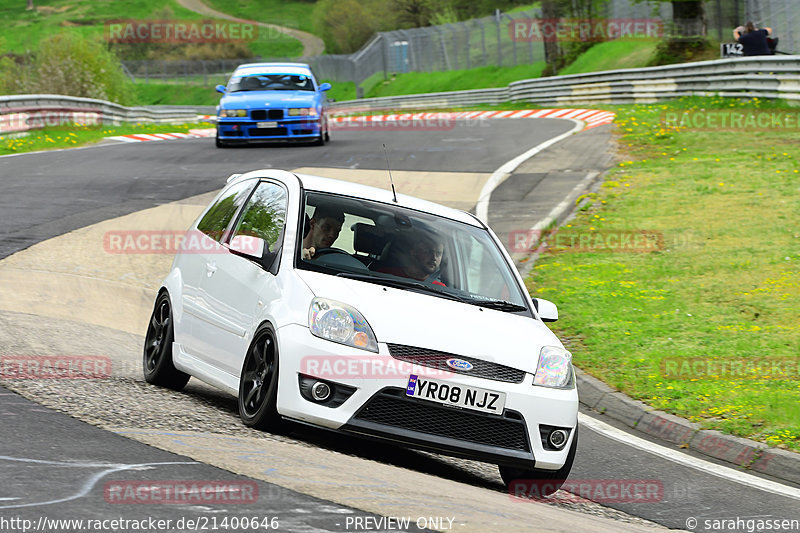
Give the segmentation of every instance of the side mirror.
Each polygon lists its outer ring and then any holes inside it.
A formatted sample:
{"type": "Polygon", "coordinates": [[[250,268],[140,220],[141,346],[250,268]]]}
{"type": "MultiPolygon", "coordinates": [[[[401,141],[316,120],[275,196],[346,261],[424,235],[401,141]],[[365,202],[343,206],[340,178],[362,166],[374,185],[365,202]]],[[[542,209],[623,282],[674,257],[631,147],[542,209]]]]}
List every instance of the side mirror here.
{"type": "Polygon", "coordinates": [[[217,85],[215,88],[216,92],[218,92],[224,94],[226,93],[226,87],[223,85],[217,85]]]}
{"type": "Polygon", "coordinates": [[[554,322],[558,320],[558,311],[556,305],[548,300],[539,298],[535,298],[534,301],[536,305],[539,317],[541,318],[543,322],[554,322]]]}
{"type": "Polygon", "coordinates": [[[330,83],[326,82],[324,83],[323,83],[319,86],[318,91],[322,92],[330,90],[332,87],[330,83]]]}
{"type": "Polygon", "coordinates": [[[232,253],[259,262],[261,262],[268,247],[265,241],[259,237],[244,235],[236,235],[231,241],[228,248],[232,253]]]}

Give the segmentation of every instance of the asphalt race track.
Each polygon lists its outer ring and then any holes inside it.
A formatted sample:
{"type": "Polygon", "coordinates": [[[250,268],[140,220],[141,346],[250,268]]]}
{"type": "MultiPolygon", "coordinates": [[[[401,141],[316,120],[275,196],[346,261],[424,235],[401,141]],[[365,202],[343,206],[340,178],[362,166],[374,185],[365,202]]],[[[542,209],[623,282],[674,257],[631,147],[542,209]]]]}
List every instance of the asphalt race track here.
{"type": "MultiPolygon", "coordinates": [[[[143,333],[137,313],[150,303],[136,303],[117,315],[82,313],[94,301],[85,284],[54,296],[66,279],[103,269],[101,252],[68,253],[82,237],[79,229],[146,211],[148,218],[175,217],[175,202],[186,200],[187,219],[231,173],[263,168],[298,169],[387,187],[385,143],[398,190],[471,210],[481,186],[498,167],[534,146],[574,128],[571,121],[552,119],[504,119],[456,124],[446,131],[333,131],[333,142],[323,147],[286,146],[215,149],[213,138],[122,144],[0,158],[0,260],[0,355],[107,354],[118,367],[109,379],[88,383],[25,383],[6,380],[6,386],[76,417],[71,418],[0,387],[0,531],[15,531],[1,519],[15,517],[36,522],[41,518],[108,518],[173,520],[169,530],[193,529],[174,525],[178,519],[241,516],[276,517],[283,531],[338,531],[399,529],[381,517],[404,516],[454,519],[423,522],[420,527],[443,530],[650,531],[656,526],[705,532],[704,519],[797,519],[800,489],[744,473],[734,480],[729,467],[706,461],[703,469],[674,460],[658,450],[675,446],[649,438],[653,448],[627,445],[583,424],[571,481],[648,480],[661,488],[654,498],[641,502],[599,497],[600,503],[567,501],[554,504],[519,502],[505,494],[495,467],[365,442],[298,425],[277,436],[250,431],[238,422],[235,400],[192,380],[185,393],[169,393],[143,384],[139,366],[143,333]],[[257,488],[257,507],[219,500],[180,505],[127,505],[110,501],[109,483],[213,480],[257,488]],[[24,287],[24,281],[49,279],[56,270],[60,277],[49,289],[24,287]]],[[[606,126],[574,135],[528,161],[496,189],[489,206],[489,220],[500,236],[529,228],[588,175],[607,167],[610,130],[606,126]]],[[[151,294],[152,277],[149,269],[143,290],[132,294],[151,294]]],[[[120,278],[138,280],[144,273],[118,271],[120,278]]],[[[164,257],[152,270],[163,268],[164,257]]]]}

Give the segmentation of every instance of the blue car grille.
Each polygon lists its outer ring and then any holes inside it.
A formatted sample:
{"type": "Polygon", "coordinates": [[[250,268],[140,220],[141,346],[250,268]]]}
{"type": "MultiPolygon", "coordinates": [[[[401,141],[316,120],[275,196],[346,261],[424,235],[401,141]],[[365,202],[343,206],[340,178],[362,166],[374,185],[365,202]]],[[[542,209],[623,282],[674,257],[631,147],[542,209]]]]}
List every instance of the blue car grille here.
{"type": "Polygon", "coordinates": [[[280,120],[284,118],[284,114],[283,110],[279,109],[271,109],[267,110],[253,110],[249,113],[252,120],[280,120]]]}

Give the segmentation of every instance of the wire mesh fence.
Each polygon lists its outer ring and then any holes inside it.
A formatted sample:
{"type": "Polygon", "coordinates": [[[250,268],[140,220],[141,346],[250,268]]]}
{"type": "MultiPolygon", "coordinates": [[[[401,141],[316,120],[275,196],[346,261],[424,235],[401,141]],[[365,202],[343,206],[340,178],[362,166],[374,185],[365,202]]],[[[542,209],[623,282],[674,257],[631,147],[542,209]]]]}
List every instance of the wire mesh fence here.
{"type": "MultiPolygon", "coordinates": [[[[298,61],[310,64],[318,78],[338,82],[348,81],[356,83],[358,95],[362,96],[364,86],[375,77],[385,78],[394,73],[446,71],[486,66],[502,66],[531,65],[546,59],[545,38],[520,38],[515,32],[515,25],[543,21],[542,10],[536,8],[512,13],[495,12],[495,15],[456,23],[378,33],[354,54],[290,58],[262,58],[182,61],[125,61],[124,65],[132,78],[147,83],[152,81],[191,83],[207,85],[224,84],[235,67],[241,63],[261,61],[298,61]]],[[[796,23],[800,23],[800,9],[796,9],[798,0],[708,0],[703,3],[704,15],[699,21],[674,20],[672,2],[653,0],[609,0],[600,4],[596,17],[611,21],[640,20],[659,21],[663,34],[706,35],[721,42],[732,41],[732,30],[750,20],[760,26],[771,26],[779,39],[778,51],[792,53],[798,50],[796,23]]]]}

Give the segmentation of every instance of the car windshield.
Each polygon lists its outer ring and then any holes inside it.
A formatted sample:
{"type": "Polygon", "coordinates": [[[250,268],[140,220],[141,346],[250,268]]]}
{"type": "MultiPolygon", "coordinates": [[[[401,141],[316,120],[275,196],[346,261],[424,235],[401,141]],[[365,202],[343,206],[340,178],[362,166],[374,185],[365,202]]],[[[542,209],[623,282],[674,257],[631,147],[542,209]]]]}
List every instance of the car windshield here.
{"type": "Polygon", "coordinates": [[[485,229],[431,214],[383,203],[323,193],[306,192],[303,238],[298,248],[298,268],[396,287],[499,310],[530,314],[526,299],[509,265],[495,241],[485,229]]]}
{"type": "Polygon", "coordinates": [[[314,91],[314,85],[310,76],[299,74],[266,73],[243,76],[234,75],[230,80],[227,86],[227,92],[255,91],[276,90],[285,90],[314,91]]]}

